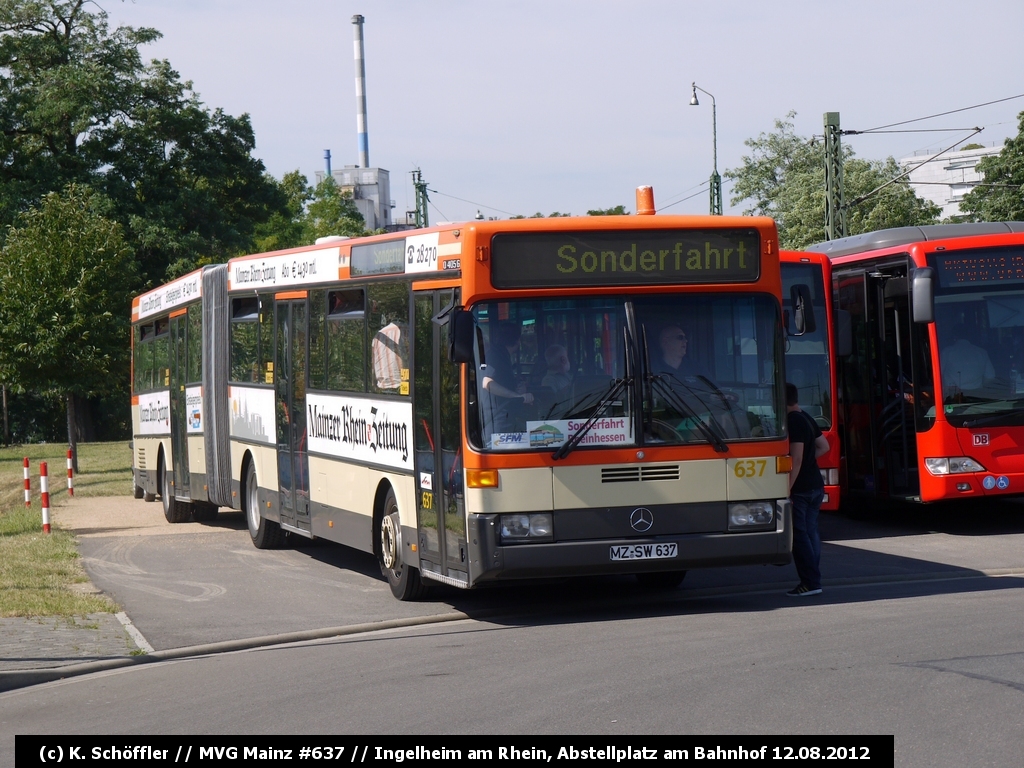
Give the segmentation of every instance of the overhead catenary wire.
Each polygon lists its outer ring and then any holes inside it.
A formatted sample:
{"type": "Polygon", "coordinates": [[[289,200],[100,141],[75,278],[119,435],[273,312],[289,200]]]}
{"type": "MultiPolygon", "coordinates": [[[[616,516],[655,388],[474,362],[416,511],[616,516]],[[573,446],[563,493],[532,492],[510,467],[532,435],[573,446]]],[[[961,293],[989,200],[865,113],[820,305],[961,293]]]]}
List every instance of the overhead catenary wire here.
{"type": "Polygon", "coordinates": [[[919,163],[909,168],[902,173],[880,185],[871,191],[852,200],[844,204],[843,208],[848,209],[862,202],[888,186],[910,175],[913,171],[930,162],[949,151],[962,142],[968,140],[982,131],[984,129],[979,127],[963,139],[959,139],[951,145],[919,163]]]}
{"type": "MultiPolygon", "coordinates": [[[[661,212],[688,200],[692,199],[706,192],[706,189],[697,189],[699,190],[687,196],[661,207],[656,209],[657,212],[661,212]]],[[[701,186],[707,186],[710,182],[704,182],[701,186]]]]}
{"type": "Polygon", "coordinates": [[[844,130],[840,132],[845,135],[857,135],[861,134],[881,132],[885,129],[922,121],[979,108],[982,107],[1017,99],[1024,98],[1024,94],[1017,95],[1003,98],[967,107],[947,111],[927,116],[880,126],[875,128],[858,131],[856,130],[844,130]]]}
{"type": "Polygon", "coordinates": [[[437,194],[443,196],[456,200],[474,205],[481,208],[484,208],[506,214],[510,216],[518,215],[492,206],[461,198],[441,192],[433,188],[429,188],[428,191],[433,194],[437,194]]]}

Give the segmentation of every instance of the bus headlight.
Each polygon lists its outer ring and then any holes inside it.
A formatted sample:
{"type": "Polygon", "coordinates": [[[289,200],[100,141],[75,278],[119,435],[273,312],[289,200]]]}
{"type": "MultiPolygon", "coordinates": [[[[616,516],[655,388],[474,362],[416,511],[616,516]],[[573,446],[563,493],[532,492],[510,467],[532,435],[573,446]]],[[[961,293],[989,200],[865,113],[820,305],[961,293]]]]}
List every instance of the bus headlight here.
{"type": "Polygon", "coordinates": [[[968,457],[955,457],[951,458],[925,458],[924,462],[927,470],[933,475],[939,476],[953,474],[959,474],[986,471],[984,467],[976,461],[968,457]]]}
{"type": "Polygon", "coordinates": [[[551,513],[521,513],[500,515],[499,524],[500,535],[503,543],[519,543],[545,541],[553,541],[553,526],[551,513]]]}
{"type": "Polygon", "coordinates": [[[839,483],[838,469],[834,468],[826,469],[819,469],[823,481],[825,485],[838,485],[839,483]]]}
{"type": "Polygon", "coordinates": [[[728,504],[729,530],[751,530],[757,528],[768,528],[774,524],[774,503],[770,501],[747,501],[728,504]]]}

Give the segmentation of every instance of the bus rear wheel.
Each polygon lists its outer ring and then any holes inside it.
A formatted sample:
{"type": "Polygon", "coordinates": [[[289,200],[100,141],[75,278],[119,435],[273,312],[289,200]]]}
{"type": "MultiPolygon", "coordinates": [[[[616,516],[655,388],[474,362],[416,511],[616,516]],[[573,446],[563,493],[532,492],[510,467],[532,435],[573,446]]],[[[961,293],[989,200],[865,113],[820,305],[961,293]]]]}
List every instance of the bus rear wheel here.
{"type": "Polygon", "coordinates": [[[667,590],[676,588],[681,584],[685,577],[687,571],[683,570],[681,571],[669,571],[636,573],[635,577],[641,586],[651,590],[667,590]]]}
{"type": "Polygon", "coordinates": [[[426,592],[426,587],[422,582],[417,569],[403,563],[402,556],[403,552],[399,512],[396,498],[393,489],[389,489],[386,497],[378,531],[378,557],[382,573],[387,580],[394,597],[402,601],[412,601],[421,598],[426,592]]]}
{"type": "Polygon", "coordinates": [[[271,549],[276,548],[280,545],[283,538],[283,534],[278,524],[263,517],[259,506],[257,476],[254,464],[250,462],[247,469],[245,491],[245,511],[249,532],[254,545],[259,549],[271,549]]]}
{"type": "Polygon", "coordinates": [[[160,480],[161,493],[165,518],[170,523],[174,524],[188,522],[191,516],[191,505],[187,503],[178,501],[174,496],[172,477],[168,471],[161,455],[158,472],[160,480]]]}

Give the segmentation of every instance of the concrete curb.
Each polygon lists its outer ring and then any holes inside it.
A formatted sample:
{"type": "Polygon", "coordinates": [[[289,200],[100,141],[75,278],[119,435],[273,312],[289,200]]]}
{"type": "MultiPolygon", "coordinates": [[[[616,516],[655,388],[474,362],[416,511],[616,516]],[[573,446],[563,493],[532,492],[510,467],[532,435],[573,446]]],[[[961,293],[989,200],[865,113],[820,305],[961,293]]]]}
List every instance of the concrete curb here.
{"type": "Polygon", "coordinates": [[[299,642],[366,633],[383,630],[463,620],[471,617],[458,611],[444,614],[389,620],[385,621],[278,634],[274,635],[219,642],[153,652],[143,655],[76,664],[55,668],[0,672],[0,692],[93,673],[171,660],[299,642]]]}
{"type": "MultiPolygon", "coordinates": [[[[42,669],[0,672],[0,693],[35,685],[93,673],[171,660],[361,634],[384,630],[421,626],[465,620],[477,620],[506,614],[497,609],[471,615],[460,611],[439,614],[293,632],[156,651],[142,655],[42,669]]],[[[828,588],[836,588],[920,582],[964,581],[973,579],[1024,576],[1024,568],[1001,568],[945,573],[923,573],[880,577],[876,576],[850,577],[825,580],[822,584],[828,588]]],[[[654,594],[632,603],[671,602],[729,595],[781,594],[786,585],[778,583],[700,589],[679,592],[673,596],[668,593],[654,594]]],[[[608,602],[594,600],[587,604],[576,604],[572,610],[573,614],[599,606],[608,606],[608,602]]],[[[565,609],[560,609],[559,614],[565,616],[565,609]]]]}

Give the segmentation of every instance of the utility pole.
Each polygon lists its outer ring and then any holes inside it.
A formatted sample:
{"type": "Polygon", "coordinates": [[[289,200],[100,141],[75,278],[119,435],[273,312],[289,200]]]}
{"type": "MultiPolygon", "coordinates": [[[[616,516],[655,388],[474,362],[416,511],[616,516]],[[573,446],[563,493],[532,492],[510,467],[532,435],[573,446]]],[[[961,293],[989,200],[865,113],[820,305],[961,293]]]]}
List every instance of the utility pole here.
{"type": "Polygon", "coordinates": [[[826,204],[825,220],[826,240],[832,240],[847,236],[847,217],[844,204],[843,187],[843,158],[841,145],[840,116],[838,112],[824,112],[825,174],[826,204]]]}
{"type": "Polygon", "coordinates": [[[427,205],[428,203],[428,195],[427,184],[422,178],[421,171],[417,169],[412,172],[415,195],[415,227],[420,228],[429,226],[427,205]]]}

